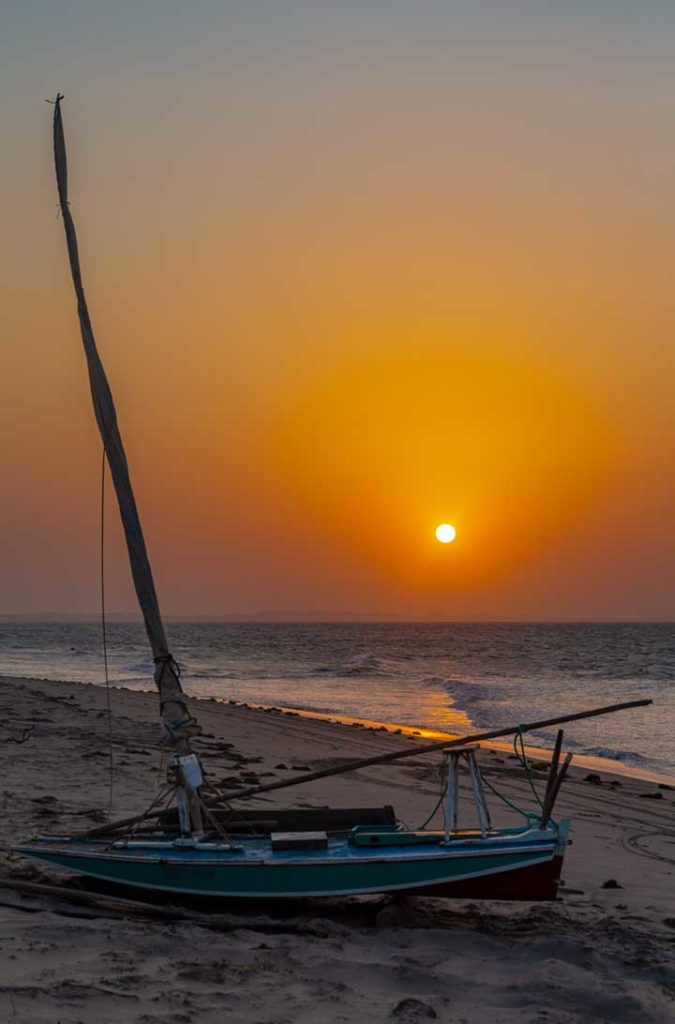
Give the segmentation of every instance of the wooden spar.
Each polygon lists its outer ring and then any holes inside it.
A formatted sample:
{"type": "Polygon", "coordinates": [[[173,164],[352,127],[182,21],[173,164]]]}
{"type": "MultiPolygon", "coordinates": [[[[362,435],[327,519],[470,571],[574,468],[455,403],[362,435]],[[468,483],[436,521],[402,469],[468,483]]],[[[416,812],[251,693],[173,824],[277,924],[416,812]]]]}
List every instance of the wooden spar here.
{"type": "MultiPolygon", "coordinates": [[[[653,704],[652,699],[642,699],[593,709],[564,716],[527,723],[437,742],[416,746],[363,759],[357,759],[335,767],[308,773],[295,778],[264,784],[220,794],[218,798],[207,802],[209,806],[215,806],[236,799],[246,798],[260,793],[289,787],[364,768],[472,743],[476,743],[511,735],[520,731],[529,731],[653,704]]],[[[158,818],[163,811],[154,811],[149,814],[128,818],[81,833],[78,838],[93,838],[131,827],[142,819],[158,818]]]]}
{"type": "MultiPolygon", "coordinates": [[[[559,763],[563,740],[563,730],[559,729],[557,734],[548,774],[544,798],[542,806],[542,814],[540,827],[544,828],[547,820],[550,816],[552,806],[551,799],[553,793],[557,793],[562,777],[559,781],[559,763]]],[[[571,762],[572,754],[569,754],[566,763],[571,762]]],[[[564,767],[561,774],[563,777],[568,768],[564,767]]]]}
{"type": "Polygon", "coordinates": [[[573,755],[568,753],[562,766],[559,772],[557,772],[550,789],[546,795],[540,821],[540,828],[544,829],[550,819],[557,796],[563,781],[571,764],[573,755]]]}
{"type": "Polygon", "coordinates": [[[557,776],[559,762],[563,739],[563,729],[558,730],[558,731],[548,775],[544,801],[545,803],[554,784],[557,776]]]}
{"type": "Polygon", "coordinates": [[[305,774],[295,778],[263,784],[246,789],[222,794],[215,802],[224,802],[257,794],[313,781],[321,778],[356,770],[362,768],[459,746],[467,745],[514,734],[519,731],[530,731],[572,721],[609,714],[617,711],[652,704],[650,698],[590,710],[559,717],[461,737],[451,741],[447,740],[408,748],[404,750],[352,761],[339,766],[305,774]]]}

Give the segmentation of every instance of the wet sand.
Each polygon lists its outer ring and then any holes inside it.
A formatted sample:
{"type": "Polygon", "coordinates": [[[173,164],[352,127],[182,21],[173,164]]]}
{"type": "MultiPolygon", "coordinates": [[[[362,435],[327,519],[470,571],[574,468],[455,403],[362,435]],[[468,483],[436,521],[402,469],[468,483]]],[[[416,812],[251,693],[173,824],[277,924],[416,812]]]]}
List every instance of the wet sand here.
{"type": "MultiPolygon", "coordinates": [[[[661,784],[580,769],[572,770],[559,799],[556,815],[573,817],[573,844],[566,857],[560,900],[553,904],[516,904],[420,899],[408,927],[378,930],[373,924],[377,898],[304,903],[302,913],[316,934],[264,934],[245,928],[221,934],[196,925],[117,917],[0,889],[0,1021],[101,1024],[109,1022],[235,1022],[446,1021],[450,1024],[572,1024],[607,1021],[666,1024],[675,1018],[675,791],[661,784]]],[[[77,830],[97,824],[108,806],[109,746],[104,690],[96,685],[0,679],[1,828],[0,870],[15,877],[49,882],[63,876],[15,857],[8,844],[36,832],[77,830]],[[11,743],[31,730],[25,743],[11,743]]],[[[195,745],[212,780],[229,786],[277,779],[410,744],[410,736],[212,701],[197,701],[194,707],[205,732],[195,745]]],[[[438,797],[440,754],[433,754],[258,796],[255,806],[371,805],[393,803],[400,818],[412,826],[423,822],[438,797]]],[[[114,818],[138,812],[150,803],[164,774],[156,695],[113,689],[114,818]]],[[[481,751],[483,773],[517,804],[528,804],[527,784],[519,764],[502,750],[481,751]]],[[[497,823],[515,822],[512,812],[494,809],[497,823]]]]}

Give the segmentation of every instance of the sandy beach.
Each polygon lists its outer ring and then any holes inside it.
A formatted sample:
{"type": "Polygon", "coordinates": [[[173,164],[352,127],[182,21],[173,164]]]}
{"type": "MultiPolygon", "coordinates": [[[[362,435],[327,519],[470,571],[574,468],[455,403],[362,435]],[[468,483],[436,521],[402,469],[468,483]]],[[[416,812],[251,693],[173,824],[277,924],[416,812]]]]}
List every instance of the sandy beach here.
{"type": "MultiPolygon", "coordinates": [[[[0,889],[1,948],[0,1019],[21,1023],[239,1022],[247,1024],[329,1021],[444,1021],[450,1024],[578,1024],[591,1021],[665,1024],[675,1019],[675,791],[666,786],[582,769],[571,770],[556,812],[573,818],[573,844],[566,857],[560,900],[553,904],[515,904],[419,899],[409,926],[389,929],[374,927],[374,900],[357,898],[307,903],[274,919],[308,924],[309,934],[240,928],[222,933],[194,922],[169,922],[119,915],[0,889]]],[[[2,727],[2,874],[14,878],[53,883],[60,875],[15,857],[8,844],[35,831],[64,831],[89,827],[100,821],[109,801],[108,732],[104,690],[98,686],[3,678],[0,684],[2,727]],[[27,742],[14,744],[28,730],[27,742]]],[[[231,784],[284,778],[304,767],[313,769],[410,744],[410,738],[365,728],[212,701],[198,701],[203,734],[195,743],[211,779],[231,784]]],[[[400,818],[412,826],[423,822],[438,797],[438,753],[395,765],[369,769],[258,797],[258,806],[371,805],[393,803],[400,818]]],[[[162,752],[155,694],[113,689],[114,817],[136,812],[149,804],[161,779],[162,752]]],[[[503,751],[481,751],[484,774],[516,802],[527,803],[526,783],[518,763],[503,751]]],[[[262,910],[236,910],[258,923],[262,910]]],[[[497,822],[513,820],[495,808],[497,822]]]]}

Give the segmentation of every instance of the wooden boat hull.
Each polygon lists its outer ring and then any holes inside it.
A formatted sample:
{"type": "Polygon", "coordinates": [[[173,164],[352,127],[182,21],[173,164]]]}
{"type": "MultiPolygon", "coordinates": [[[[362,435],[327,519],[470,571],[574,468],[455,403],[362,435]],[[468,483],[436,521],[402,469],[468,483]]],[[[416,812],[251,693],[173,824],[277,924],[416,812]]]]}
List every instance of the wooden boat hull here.
{"type": "Polygon", "coordinates": [[[553,900],[557,898],[564,856],[560,855],[538,864],[529,864],[506,871],[496,872],[492,874],[460,879],[430,886],[423,886],[415,890],[415,894],[449,898],[527,901],[542,901],[553,900]]]}
{"type": "Polygon", "coordinates": [[[528,900],[555,899],[567,834],[566,823],[556,829],[534,830],[474,839],[419,844],[387,845],[373,849],[355,845],[346,837],[331,838],[326,849],[273,850],[269,838],[244,839],[228,850],[225,844],[197,843],[192,846],[147,840],[118,844],[43,837],[16,848],[18,852],[62,868],[121,885],[187,895],[256,899],[298,898],[401,892],[452,897],[528,900]]]}

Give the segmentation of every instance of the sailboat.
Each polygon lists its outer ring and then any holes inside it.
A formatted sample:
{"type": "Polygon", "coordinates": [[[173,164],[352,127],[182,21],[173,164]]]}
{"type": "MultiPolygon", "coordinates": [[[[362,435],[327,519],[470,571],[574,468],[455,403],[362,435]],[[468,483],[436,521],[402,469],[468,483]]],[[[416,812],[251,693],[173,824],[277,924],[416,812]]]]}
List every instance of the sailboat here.
{"type": "Polygon", "coordinates": [[[536,814],[527,814],[521,827],[494,827],[476,754],[482,740],[548,726],[651,703],[640,700],[433,744],[422,744],[301,776],[228,793],[211,787],[190,741],[200,730],[183,692],[179,670],[168,645],[110,386],[95,342],[82,280],[75,227],[69,203],[66,149],[62,112],[62,96],[56,95],[53,132],[57,187],[94,409],[118,503],[135,588],[154,662],[160,714],[170,755],[165,795],[172,803],[163,809],[153,806],[137,816],[74,835],[37,835],[13,848],[23,855],[100,880],[142,890],[156,890],[178,895],[279,899],[381,893],[537,900],[556,898],[570,822],[553,820],[554,803],[572,758],[569,753],[561,765],[562,730],[558,734],[543,800],[536,814]],[[447,773],[442,801],[443,828],[407,829],[390,805],[376,808],[241,808],[242,798],[339,773],[435,751],[445,751],[447,773]],[[475,810],[476,826],[460,827],[458,819],[459,768],[467,772],[475,810]]]}

